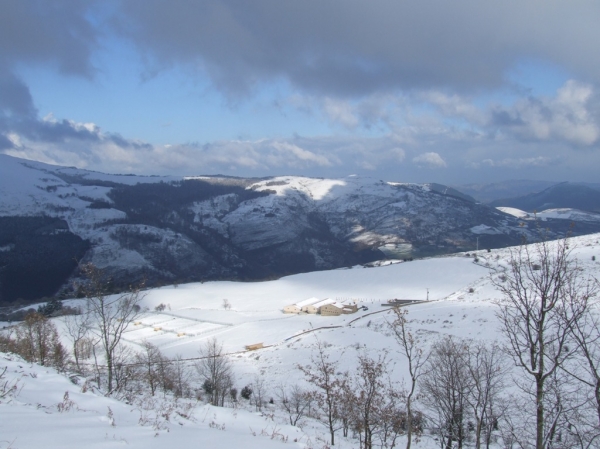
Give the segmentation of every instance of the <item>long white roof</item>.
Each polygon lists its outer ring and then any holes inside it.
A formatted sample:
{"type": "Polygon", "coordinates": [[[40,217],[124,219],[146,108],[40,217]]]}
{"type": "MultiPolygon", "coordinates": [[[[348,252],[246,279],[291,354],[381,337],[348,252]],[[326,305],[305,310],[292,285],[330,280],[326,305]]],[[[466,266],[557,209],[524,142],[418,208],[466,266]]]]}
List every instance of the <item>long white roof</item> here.
{"type": "Polygon", "coordinates": [[[295,305],[301,308],[305,306],[307,306],[316,303],[320,301],[320,299],[315,297],[311,297],[311,298],[298,302],[295,305]]]}
{"type": "Polygon", "coordinates": [[[350,307],[352,305],[350,304],[345,304],[337,301],[333,301],[332,299],[332,302],[328,302],[325,304],[321,304],[321,306],[324,305],[328,305],[330,304],[338,308],[342,309],[346,307],[350,307]]]}
{"type": "Polygon", "coordinates": [[[325,305],[332,304],[336,302],[334,299],[328,298],[314,304],[312,305],[317,308],[321,307],[325,305]]]}

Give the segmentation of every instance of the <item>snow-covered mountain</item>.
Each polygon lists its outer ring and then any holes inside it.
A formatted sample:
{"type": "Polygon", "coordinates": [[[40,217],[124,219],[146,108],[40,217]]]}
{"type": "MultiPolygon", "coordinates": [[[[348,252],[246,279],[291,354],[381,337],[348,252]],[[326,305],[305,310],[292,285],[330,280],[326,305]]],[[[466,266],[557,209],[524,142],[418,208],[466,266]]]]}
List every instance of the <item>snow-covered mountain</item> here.
{"type": "MultiPolygon", "coordinates": [[[[74,168],[61,167],[0,155],[0,301],[10,301],[20,297],[28,299],[51,295],[72,280],[77,261],[88,261],[111,272],[116,286],[144,278],[152,285],[214,279],[265,279],[293,273],[342,267],[385,258],[409,258],[476,248],[492,248],[519,243],[524,235],[531,240],[535,239],[535,225],[473,201],[451,189],[439,185],[390,182],[355,176],[339,179],[318,179],[288,176],[265,179],[247,179],[216,176],[184,178],[103,174],[74,168]],[[37,283],[26,282],[34,277],[37,283]]],[[[551,233],[560,237],[568,226],[556,225],[551,233]]],[[[585,232],[600,230],[600,223],[588,223],[585,232]]]]}

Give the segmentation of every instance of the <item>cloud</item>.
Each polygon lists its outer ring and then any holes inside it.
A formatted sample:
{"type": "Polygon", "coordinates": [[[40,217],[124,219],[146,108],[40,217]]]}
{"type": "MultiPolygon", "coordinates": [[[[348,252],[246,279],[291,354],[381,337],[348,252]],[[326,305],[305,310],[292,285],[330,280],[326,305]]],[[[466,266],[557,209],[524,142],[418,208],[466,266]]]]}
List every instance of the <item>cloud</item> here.
{"type": "Polygon", "coordinates": [[[542,8],[534,1],[511,0],[500,2],[426,0],[419,2],[378,1],[377,5],[359,0],[349,0],[343,4],[313,0],[298,2],[284,2],[277,0],[258,0],[251,3],[240,0],[207,0],[202,2],[147,0],[143,2],[120,2],[118,29],[141,49],[152,63],[152,70],[184,64],[192,70],[207,74],[220,89],[231,94],[247,93],[260,84],[283,79],[302,91],[339,97],[360,96],[397,89],[447,88],[471,92],[502,85],[506,80],[506,73],[524,58],[551,61],[571,72],[600,82],[600,62],[595,56],[600,29],[597,25],[598,6],[595,0],[554,1],[542,8]]]}
{"type": "Polygon", "coordinates": [[[299,147],[299,146],[286,142],[272,142],[272,147],[277,150],[280,154],[285,155],[290,154],[294,157],[300,162],[312,164],[315,164],[319,166],[328,166],[332,165],[330,161],[323,155],[318,155],[312,152],[299,147]]]}
{"type": "Polygon", "coordinates": [[[359,119],[349,102],[345,101],[342,101],[330,98],[325,98],[322,106],[325,113],[332,122],[335,122],[340,124],[347,128],[356,128],[359,124],[359,119]]]}
{"type": "Polygon", "coordinates": [[[514,133],[522,138],[544,141],[555,139],[560,139],[575,145],[588,146],[596,144],[600,139],[600,115],[597,110],[600,100],[593,86],[581,83],[574,80],[570,80],[557,91],[556,97],[527,98],[518,100],[512,107],[508,108],[497,107],[492,110],[491,126],[495,126],[502,131],[514,133]]]}
{"type": "MultiPolygon", "coordinates": [[[[458,170],[471,170],[485,176],[525,169],[550,177],[546,171],[567,167],[574,173],[591,173],[600,161],[600,59],[596,58],[596,42],[600,41],[600,28],[596,24],[600,7],[595,0],[554,1],[542,9],[534,1],[508,0],[501,2],[426,0],[419,2],[378,1],[377,6],[358,0],[344,2],[259,0],[249,3],[241,0],[165,1],[58,0],[51,2],[24,0],[6,3],[0,18],[0,151],[48,162],[113,172],[160,173],[224,173],[259,176],[284,173],[332,176],[358,172],[405,177],[413,176],[415,164],[424,168],[449,168],[436,172],[436,176],[465,176],[458,170]],[[188,81],[194,78],[209,91],[217,87],[228,104],[257,100],[249,109],[263,113],[267,104],[279,103],[281,115],[311,115],[290,128],[298,134],[283,136],[277,130],[249,139],[226,139],[196,143],[172,142],[169,146],[131,139],[87,123],[50,116],[40,119],[35,100],[19,69],[43,67],[64,76],[86,77],[93,88],[104,67],[94,67],[94,62],[109,60],[110,50],[123,45],[143,62],[146,78],[173,68],[188,81]],[[514,87],[508,79],[510,71],[525,60],[551,63],[573,77],[553,94],[536,95],[514,87]],[[482,100],[501,97],[501,103],[482,100]]],[[[106,90],[123,88],[110,79],[106,90]]],[[[127,70],[139,74],[140,67],[133,63],[127,70]]]]}
{"type": "Polygon", "coordinates": [[[0,61],[7,67],[12,67],[16,64],[42,63],[53,64],[64,74],[75,75],[92,76],[95,70],[91,62],[91,54],[98,42],[98,31],[89,19],[89,15],[94,8],[94,1],[60,0],[50,2],[31,0],[20,0],[18,1],[3,2],[0,18],[0,61]]]}
{"type": "Polygon", "coordinates": [[[437,168],[443,168],[448,167],[446,163],[438,153],[434,152],[428,152],[415,157],[412,159],[413,163],[417,164],[418,166],[432,169],[437,168]]]}
{"type": "Polygon", "coordinates": [[[555,157],[536,156],[538,157],[518,158],[505,158],[500,160],[486,159],[473,165],[474,168],[487,167],[496,167],[516,169],[535,168],[546,167],[558,163],[561,158],[555,157]]]}
{"type": "Polygon", "coordinates": [[[10,149],[15,147],[13,139],[9,138],[9,134],[14,133],[36,140],[61,141],[67,134],[78,133],[80,138],[83,130],[77,130],[67,123],[62,124],[40,120],[29,88],[18,74],[20,68],[41,65],[53,66],[62,74],[72,76],[93,77],[96,70],[91,62],[92,52],[97,47],[98,31],[87,17],[95,5],[92,1],[62,0],[47,2],[31,0],[22,0],[3,3],[0,18],[0,149],[10,149]]]}
{"type": "Polygon", "coordinates": [[[351,173],[379,170],[393,170],[402,166],[407,153],[397,143],[393,136],[373,138],[355,137],[309,137],[295,136],[287,139],[223,140],[206,143],[195,143],[158,145],[127,139],[117,135],[104,132],[95,124],[60,120],[50,116],[41,121],[45,131],[25,134],[9,133],[9,147],[1,152],[14,156],[59,165],[66,165],[112,173],[165,174],[181,175],[210,174],[220,173],[242,176],[263,176],[287,174],[303,174],[315,176],[345,176],[351,173]]]}

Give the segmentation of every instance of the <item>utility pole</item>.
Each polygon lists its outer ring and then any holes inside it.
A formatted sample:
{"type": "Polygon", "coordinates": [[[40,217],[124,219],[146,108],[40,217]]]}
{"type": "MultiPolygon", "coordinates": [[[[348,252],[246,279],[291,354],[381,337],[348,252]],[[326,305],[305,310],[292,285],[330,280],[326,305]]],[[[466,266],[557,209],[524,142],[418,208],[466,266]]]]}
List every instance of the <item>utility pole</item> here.
{"type": "Polygon", "coordinates": [[[427,301],[429,301],[429,290],[427,287],[426,291],[427,289],[427,301]]]}

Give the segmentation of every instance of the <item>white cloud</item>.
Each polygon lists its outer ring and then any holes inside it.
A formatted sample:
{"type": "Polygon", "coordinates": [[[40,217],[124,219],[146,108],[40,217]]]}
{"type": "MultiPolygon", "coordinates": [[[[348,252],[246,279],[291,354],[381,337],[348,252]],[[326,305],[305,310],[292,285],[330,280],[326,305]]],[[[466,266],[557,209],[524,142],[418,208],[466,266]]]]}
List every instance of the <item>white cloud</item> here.
{"type": "Polygon", "coordinates": [[[474,125],[483,125],[485,122],[485,115],[473,102],[473,97],[466,97],[456,94],[449,94],[434,90],[424,92],[419,95],[420,99],[436,107],[439,112],[445,117],[459,117],[464,119],[474,125]]]}
{"type": "Polygon", "coordinates": [[[590,146],[596,144],[600,139],[599,117],[593,113],[593,105],[596,95],[593,87],[570,79],[559,89],[554,97],[527,98],[519,100],[511,108],[497,107],[492,109],[492,126],[496,126],[504,132],[514,133],[517,137],[545,141],[559,139],[572,144],[582,146],[590,146]]]}
{"type": "Polygon", "coordinates": [[[478,163],[471,164],[471,168],[492,167],[509,168],[514,169],[533,168],[546,167],[556,163],[559,159],[558,157],[536,156],[531,157],[521,158],[506,158],[498,160],[489,159],[485,159],[478,163]]]}
{"type": "Polygon", "coordinates": [[[355,113],[352,105],[347,101],[338,100],[330,98],[326,98],[323,102],[322,109],[330,121],[341,124],[343,126],[350,129],[355,128],[360,124],[359,120],[355,113]]]}
{"type": "Polygon", "coordinates": [[[271,145],[282,154],[288,157],[290,155],[294,157],[299,161],[311,163],[321,166],[332,166],[331,162],[324,156],[316,154],[310,151],[303,149],[296,145],[285,142],[275,142],[271,145]]]}
{"type": "Polygon", "coordinates": [[[447,164],[439,154],[435,152],[427,152],[413,158],[412,161],[416,164],[421,167],[430,168],[442,168],[447,167],[447,164]]]}

